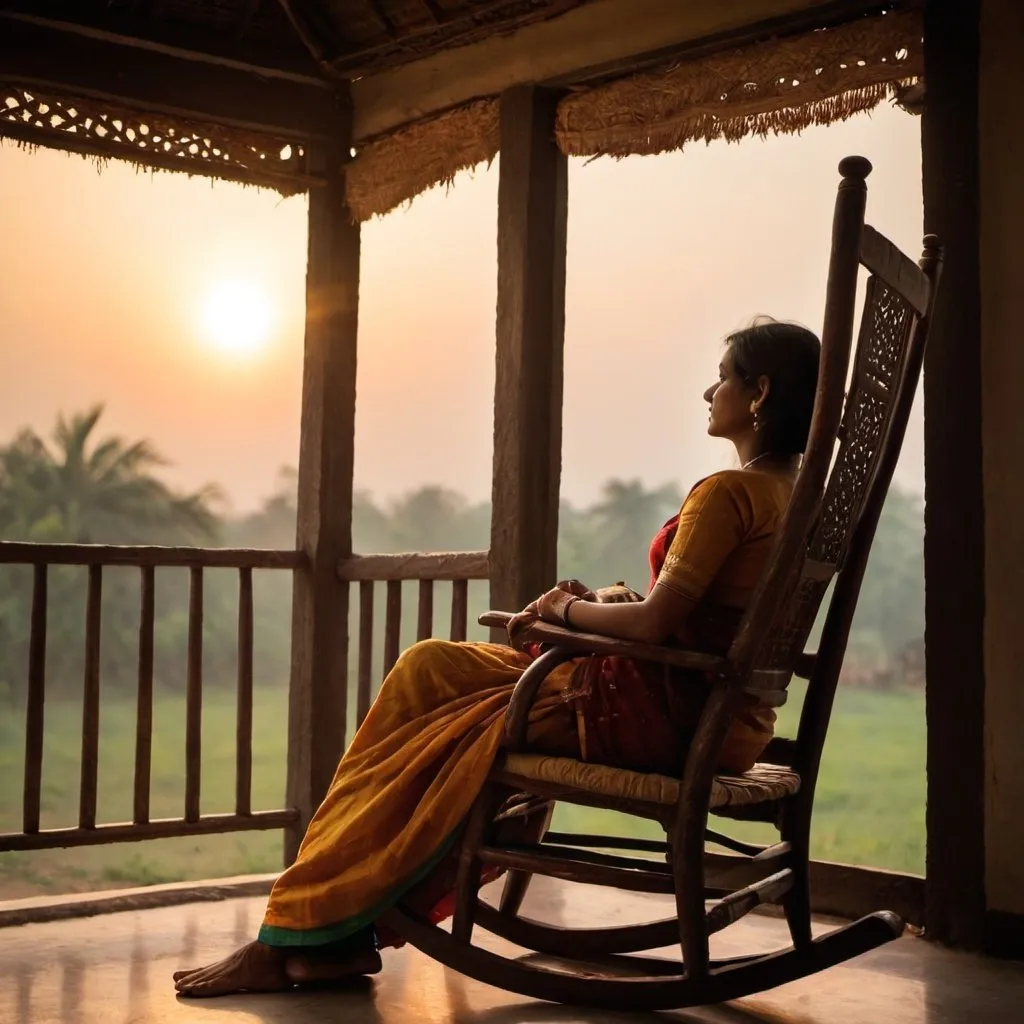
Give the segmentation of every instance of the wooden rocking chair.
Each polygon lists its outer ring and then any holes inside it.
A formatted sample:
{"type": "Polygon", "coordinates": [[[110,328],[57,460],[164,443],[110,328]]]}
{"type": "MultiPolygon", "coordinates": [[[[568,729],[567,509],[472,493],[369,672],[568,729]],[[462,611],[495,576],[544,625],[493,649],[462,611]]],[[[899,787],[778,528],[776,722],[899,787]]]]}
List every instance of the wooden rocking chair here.
{"type": "MultiPolygon", "coordinates": [[[[903,922],[884,909],[812,939],[809,884],[809,837],[814,791],[835,692],[872,539],[901,446],[919,375],[941,259],[938,239],[928,235],[919,266],[864,222],[868,160],[849,156],[839,166],[841,177],[835,208],[818,387],[808,447],[768,566],[726,657],[628,642],[537,623],[525,636],[551,646],[522,674],[506,716],[506,747],[468,819],[461,848],[456,909],[450,933],[395,907],[384,919],[415,946],[460,973],[520,994],[560,1002],[633,1009],[666,1009],[731,1000],[805,976],[865,952],[902,934],[903,922]],[[559,663],[588,654],[613,654],[704,670],[714,679],[681,780],[528,753],[525,743],[529,708],[543,680],[559,663]],[[522,918],[518,909],[533,873],[635,891],[675,894],[677,917],[634,926],[584,929],[561,928],[522,918]],[[662,823],[667,842],[547,832],[539,844],[500,845],[494,818],[510,792],[528,795],[526,808],[561,801],[621,811],[662,823]],[[732,713],[744,693],[771,707],[783,704],[793,674],[809,680],[797,737],[773,740],[762,762],[740,777],[722,774],[715,769],[732,713]],[[778,952],[712,960],[708,938],[764,903],[782,903],[793,945],[778,952]],[[573,974],[498,955],[471,943],[474,923],[522,947],[570,961],[573,974]],[[774,823],[780,840],[769,846],[752,845],[707,830],[708,815],[774,823]],[[509,871],[499,910],[477,899],[483,867],[502,867],[509,871]],[[859,266],[870,272],[849,393],[845,394],[852,343],[859,266]],[[708,840],[741,855],[726,877],[715,878],[705,861],[708,840]],[[835,581],[817,654],[803,650],[827,588],[835,581]],[[681,959],[624,956],[679,943],[681,959]],[[661,854],[658,860],[599,852],[611,849],[661,854]],[[629,964],[630,976],[608,969],[629,964]]],[[[509,614],[489,612],[479,621],[491,626],[507,623],[509,614]]]]}

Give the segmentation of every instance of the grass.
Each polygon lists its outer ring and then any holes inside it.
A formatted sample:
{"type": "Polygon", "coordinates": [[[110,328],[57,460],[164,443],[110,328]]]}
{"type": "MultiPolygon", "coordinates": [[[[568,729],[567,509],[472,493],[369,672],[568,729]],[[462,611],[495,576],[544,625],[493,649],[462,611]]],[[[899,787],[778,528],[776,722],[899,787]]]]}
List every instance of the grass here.
{"type": "MultiPolygon", "coordinates": [[[[915,693],[887,693],[853,690],[840,693],[834,713],[816,798],[814,853],[816,857],[920,873],[924,866],[925,728],[923,696],[915,693]]],[[[282,838],[280,832],[254,832],[60,850],[0,854],[0,899],[40,894],[74,892],[278,870],[281,865],[282,838]]],[[[77,817],[82,708],[71,701],[47,704],[42,793],[42,827],[74,826],[77,817]]],[[[103,822],[131,819],[135,716],[134,700],[111,698],[102,703],[97,818],[103,822]]],[[[235,710],[233,693],[212,688],[204,695],[202,813],[231,811],[234,797],[235,710]]],[[[151,795],[152,817],[180,816],[184,804],[184,701],[179,694],[158,694],[155,701],[151,795]]],[[[253,809],[283,807],[286,740],[286,695],[282,689],[257,689],[254,698],[253,809]]],[[[0,831],[20,831],[24,724],[23,714],[0,714],[0,831]]],[[[657,826],[610,813],[560,805],[554,827],[641,833],[657,837],[657,826]]],[[[789,705],[781,710],[779,732],[791,736],[798,716],[801,692],[795,688],[789,705]]],[[[742,838],[757,839],[774,834],[766,825],[728,823],[727,831],[742,838]]]]}
{"type": "MultiPolygon", "coordinates": [[[[282,833],[274,831],[157,840],[92,847],[0,854],[0,898],[111,888],[279,870],[282,862],[282,833]]],[[[43,828],[76,825],[80,779],[81,705],[71,702],[52,702],[46,708],[41,817],[43,828]]],[[[135,706],[133,699],[104,699],[101,704],[98,821],[131,821],[134,768],[135,706]]],[[[232,692],[210,688],[204,695],[202,742],[202,813],[233,811],[235,778],[235,700],[232,692]]],[[[152,818],[182,816],[184,796],[184,700],[180,695],[164,694],[155,698],[150,799],[152,818]]],[[[283,689],[257,689],[254,695],[253,809],[272,809],[284,806],[287,700],[283,689]]],[[[0,723],[0,831],[20,831],[24,717],[20,714],[3,714],[0,723]]]]}
{"type": "MultiPolygon", "coordinates": [[[[811,853],[816,858],[922,874],[925,860],[925,715],[923,694],[910,692],[880,692],[860,689],[838,692],[816,790],[811,853]]],[[[592,832],[602,827],[620,834],[638,834],[662,839],[660,826],[612,813],[559,805],[553,827],[592,832]]],[[[772,841],[778,834],[770,825],[716,820],[711,827],[748,841],[772,841]]],[[[780,710],[777,735],[795,736],[804,685],[793,683],[789,703],[780,710]]]]}

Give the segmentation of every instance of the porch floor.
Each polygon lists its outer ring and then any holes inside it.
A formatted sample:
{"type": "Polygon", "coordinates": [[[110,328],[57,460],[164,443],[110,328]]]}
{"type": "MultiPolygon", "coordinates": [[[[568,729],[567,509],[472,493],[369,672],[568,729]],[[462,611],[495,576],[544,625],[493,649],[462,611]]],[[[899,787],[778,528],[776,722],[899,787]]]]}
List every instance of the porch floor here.
{"type": "MultiPolygon", "coordinates": [[[[385,953],[385,971],[363,988],[266,996],[242,996],[203,1001],[176,999],[169,977],[174,970],[219,958],[252,936],[259,924],[265,900],[258,897],[118,913],[58,922],[0,928],[0,1021],[4,1024],[91,1024],[102,1021],[120,1024],[299,1024],[329,1021],[362,1024],[457,1022],[461,1024],[522,1024],[548,1022],[618,1022],[665,1019],[705,1024],[962,1024],[1020,1022],[1024,995],[1024,963],[1001,962],[950,952],[909,936],[832,970],[732,1004],[660,1015],[616,1013],[563,1007],[520,998],[463,977],[438,965],[410,947],[385,953]]],[[[620,924],[664,915],[664,899],[536,880],[526,906],[532,916],[572,923],[620,924]]],[[[785,924],[774,916],[752,915],[715,939],[717,954],[786,945],[785,924]]]]}

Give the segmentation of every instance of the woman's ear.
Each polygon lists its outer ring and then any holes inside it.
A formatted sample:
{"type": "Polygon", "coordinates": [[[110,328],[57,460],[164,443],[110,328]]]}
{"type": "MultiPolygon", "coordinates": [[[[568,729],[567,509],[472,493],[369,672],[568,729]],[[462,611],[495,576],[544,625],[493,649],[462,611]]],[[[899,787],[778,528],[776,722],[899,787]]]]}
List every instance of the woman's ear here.
{"type": "Polygon", "coordinates": [[[766,401],[770,391],[770,378],[766,375],[762,375],[757,378],[756,387],[756,392],[754,400],[759,407],[766,401]]]}

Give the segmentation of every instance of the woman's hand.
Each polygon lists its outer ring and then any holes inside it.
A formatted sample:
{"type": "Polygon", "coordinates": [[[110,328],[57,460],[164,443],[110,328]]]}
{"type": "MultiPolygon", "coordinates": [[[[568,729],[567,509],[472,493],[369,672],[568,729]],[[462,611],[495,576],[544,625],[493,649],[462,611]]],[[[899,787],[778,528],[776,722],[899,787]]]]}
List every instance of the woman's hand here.
{"type": "Polygon", "coordinates": [[[522,633],[531,625],[540,620],[538,605],[538,600],[534,600],[521,611],[513,616],[506,625],[510,643],[514,649],[523,651],[524,649],[520,641],[522,633]]]}
{"type": "Polygon", "coordinates": [[[574,578],[564,580],[560,581],[556,584],[554,589],[561,590],[573,596],[589,601],[598,601],[597,594],[580,581],[574,578]]]}
{"type": "Polygon", "coordinates": [[[595,602],[599,600],[597,595],[578,579],[566,579],[558,582],[553,589],[532,602],[510,619],[506,626],[511,645],[518,650],[523,650],[521,639],[522,633],[531,625],[542,620],[564,625],[563,618],[551,618],[541,612],[540,606],[542,601],[546,601],[549,608],[549,615],[554,613],[550,608],[553,602],[563,601],[570,603],[572,599],[577,599],[595,602]]]}
{"type": "Polygon", "coordinates": [[[546,622],[566,627],[570,626],[566,617],[567,609],[573,604],[582,600],[596,601],[596,597],[591,591],[585,591],[590,597],[584,597],[580,594],[573,593],[569,588],[565,589],[557,586],[540,597],[536,603],[538,616],[546,622]]]}

